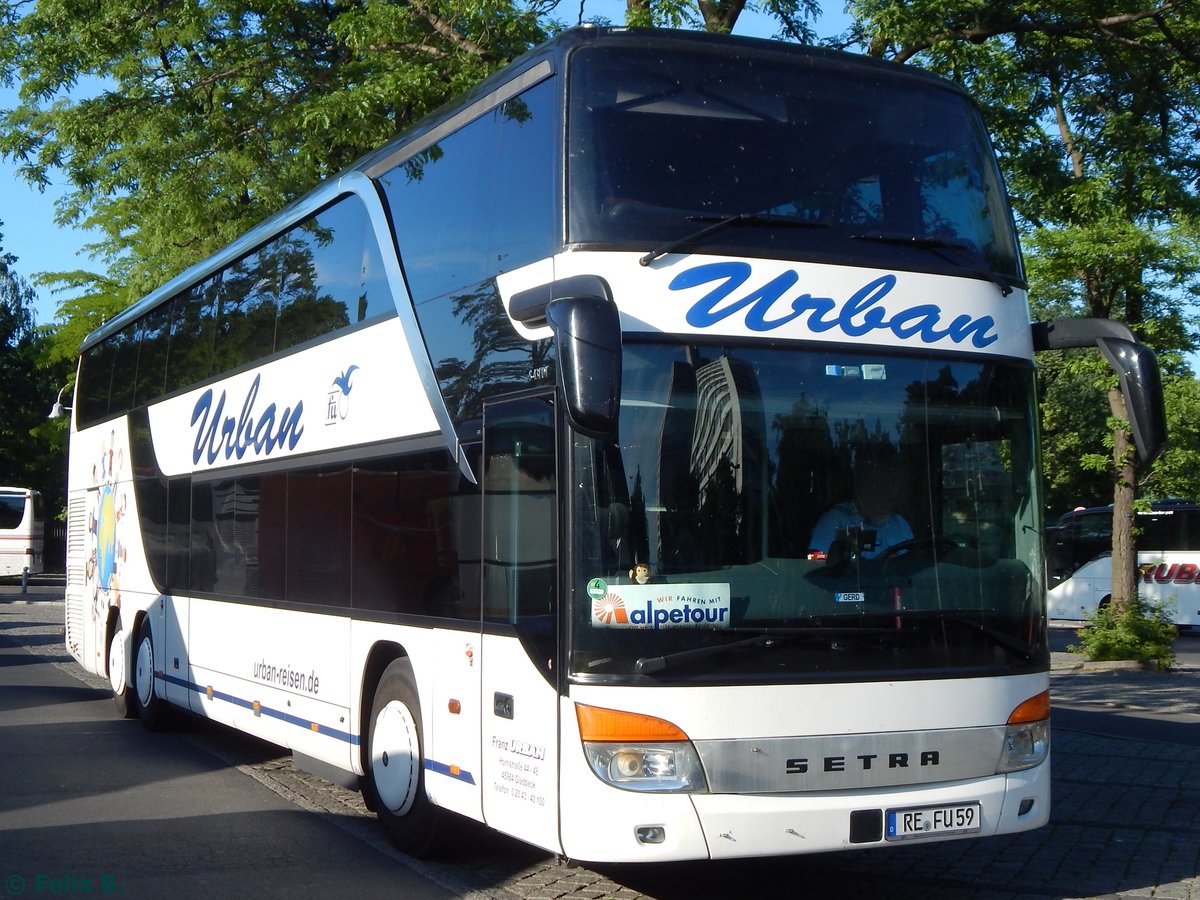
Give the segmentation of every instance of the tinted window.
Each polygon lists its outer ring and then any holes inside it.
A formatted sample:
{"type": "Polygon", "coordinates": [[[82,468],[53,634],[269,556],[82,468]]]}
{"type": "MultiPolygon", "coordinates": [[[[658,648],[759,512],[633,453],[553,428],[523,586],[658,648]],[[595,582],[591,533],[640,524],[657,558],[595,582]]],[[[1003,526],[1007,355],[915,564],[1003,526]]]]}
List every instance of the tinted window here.
{"type": "Polygon", "coordinates": [[[162,395],[164,391],[172,305],[170,301],[145,315],[141,321],[141,342],[133,403],[143,405],[162,395]]]}
{"type": "Polygon", "coordinates": [[[24,517],[25,499],[24,495],[0,494],[0,529],[14,529],[20,525],[24,517]]]}
{"type": "Polygon", "coordinates": [[[680,51],[668,55],[648,47],[583,47],[572,56],[569,115],[569,241],[644,249],[677,241],[721,219],[742,214],[760,214],[765,218],[715,230],[687,243],[685,249],[956,273],[985,265],[1000,273],[1020,278],[1014,230],[995,162],[977,111],[964,97],[929,80],[804,54],[680,51]]]}
{"type": "Polygon", "coordinates": [[[395,313],[395,308],[384,270],[382,253],[365,207],[358,195],[349,195],[319,214],[237,261],[216,275],[163,303],[126,328],[86,352],[76,402],[77,419],[83,426],[111,414],[116,415],[226,371],[230,371],[350,325],[395,313]]]}
{"type": "Polygon", "coordinates": [[[351,471],[348,466],[332,469],[289,473],[286,536],[288,580],[286,594],[288,601],[293,602],[349,606],[350,592],[351,518],[351,471]]]}
{"type": "Polygon", "coordinates": [[[351,196],[321,214],[303,232],[313,250],[312,255],[316,278],[328,300],[345,310],[340,315],[343,323],[357,323],[392,311],[394,307],[383,269],[382,257],[376,236],[364,206],[357,196],[351,196]]]}
{"type": "Polygon", "coordinates": [[[214,278],[195,286],[175,299],[168,350],[167,392],[183,388],[207,378],[212,372],[215,325],[215,298],[220,286],[220,278],[214,278]]]}
{"type": "MultiPolygon", "coordinates": [[[[162,589],[238,598],[273,600],[384,612],[475,619],[479,617],[479,492],[464,480],[449,453],[435,452],[368,461],[358,464],[193,482],[191,478],[139,478],[135,481],[143,538],[155,583],[162,589]]],[[[149,443],[134,444],[135,468],[142,466],[149,443]]]]}
{"type": "Polygon", "coordinates": [[[457,292],[502,273],[549,255],[562,242],[556,224],[558,122],[552,81],[546,81],[490,112],[407,161],[381,179],[391,208],[402,261],[412,294],[418,303],[457,292]]]}
{"type": "Polygon", "coordinates": [[[554,409],[551,401],[541,397],[497,403],[486,412],[484,436],[484,520],[483,613],[485,618],[512,623],[552,615],[556,607],[557,556],[556,551],[557,492],[554,409]]]}
{"type": "Polygon", "coordinates": [[[89,348],[82,357],[76,390],[74,411],[79,425],[85,425],[104,417],[108,412],[113,361],[116,354],[116,345],[114,341],[106,341],[89,348]]]}
{"type": "Polygon", "coordinates": [[[113,345],[114,356],[109,405],[110,412],[117,413],[129,408],[133,401],[135,381],[139,358],[139,337],[140,327],[138,323],[134,323],[109,339],[113,345]]]}
{"type": "Polygon", "coordinates": [[[549,256],[562,243],[558,221],[558,122],[553,81],[546,81],[488,113],[398,167],[382,179],[391,209],[402,261],[433,365],[452,417],[457,422],[480,418],[483,398],[551,377],[549,342],[529,342],[514,331],[506,318],[494,276],[549,256]]]}
{"type": "Polygon", "coordinates": [[[271,354],[274,348],[277,311],[276,300],[280,279],[270,253],[265,250],[248,255],[224,272],[217,300],[218,317],[215,371],[220,372],[229,370],[271,354]]]}
{"type": "Polygon", "coordinates": [[[355,469],[353,503],[353,600],[355,608],[473,618],[479,615],[478,585],[478,495],[473,489],[461,494],[458,469],[444,452],[408,458],[395,458],[365,464],[355,469]]]}

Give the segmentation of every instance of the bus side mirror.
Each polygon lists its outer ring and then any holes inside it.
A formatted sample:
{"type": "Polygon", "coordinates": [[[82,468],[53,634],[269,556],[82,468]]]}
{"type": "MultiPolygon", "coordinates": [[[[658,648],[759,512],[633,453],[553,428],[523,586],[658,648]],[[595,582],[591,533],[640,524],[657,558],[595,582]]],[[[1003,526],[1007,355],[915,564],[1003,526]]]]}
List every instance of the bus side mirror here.
{"type": "Polygon", "coordinates": [[[1096,346],[1118,376],[1139,460],[1142,465],[1148,465],[1162,453],[1167,444],[1167,429],[1161,377],[1155,354],[1151,349],[1137,342],[1126,325],[1111,320],[1082,318],[1032,324],[1034,347],[1036,351],[1096,346]]]}
{"type": "Polygon", "coordinates": [[[620,403],[621,383],[621,329],[619,312],[612,300],[596,295],[580,295],[552,300],[545,308],[545,317],[553,330],[559,377],[566,403],[569,422],[576,431],[592,437],[609,437],[615,432],[620,403]]]}

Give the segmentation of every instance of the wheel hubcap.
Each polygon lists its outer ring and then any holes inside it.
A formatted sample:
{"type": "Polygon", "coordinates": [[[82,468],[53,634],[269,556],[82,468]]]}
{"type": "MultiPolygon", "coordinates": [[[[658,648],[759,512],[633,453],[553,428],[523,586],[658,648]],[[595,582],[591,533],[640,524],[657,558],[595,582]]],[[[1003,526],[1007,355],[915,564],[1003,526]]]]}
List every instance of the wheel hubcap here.
{"type": "Polygon", "coordinates": [[[114,694],[119,696],[125,692],[126,684],[125,657],[123,631],[119,630],[113,635],[109,648],[108,666],[110,685],[114,694]]]}
{"type": "Polygon", "coordinates": [[[153,695],[153,652],[149,636],[148,635],[139,643],[136,661],[135,684],[139,701],[144,708],[149,704],[153,695]]]}
{"type": "Polygon", "coordinates": [[[371,740],[372,776],[380,799],[389,810],[398,815],[407,813],[415,800],[419,777],[420,756],[416,720],[407,706],[393,699],[380,711],[374,723],[371,740]]]}

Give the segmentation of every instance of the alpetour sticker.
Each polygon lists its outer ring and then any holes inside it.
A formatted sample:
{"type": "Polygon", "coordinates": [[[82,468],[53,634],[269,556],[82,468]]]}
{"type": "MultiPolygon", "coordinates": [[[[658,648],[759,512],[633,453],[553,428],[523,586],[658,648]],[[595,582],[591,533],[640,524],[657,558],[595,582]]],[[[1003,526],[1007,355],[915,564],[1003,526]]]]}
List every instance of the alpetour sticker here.
{"type": "Polygon", "coordinates": [[[681,628],[725,628],[730,626],[730,586],[726,583],[619,585],[603,584],[606,589],[600,596],[593,592],[592,623],[594,627],[644,629],[681,628]]]}

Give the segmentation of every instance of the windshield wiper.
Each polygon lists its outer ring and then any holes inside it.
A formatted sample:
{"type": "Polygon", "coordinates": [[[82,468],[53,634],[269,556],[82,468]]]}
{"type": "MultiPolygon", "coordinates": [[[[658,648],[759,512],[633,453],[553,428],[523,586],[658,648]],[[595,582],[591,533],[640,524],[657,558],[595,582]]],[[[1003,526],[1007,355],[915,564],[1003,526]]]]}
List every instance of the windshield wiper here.
{"type": "Polygon", "coordinates": [[[1001,292],[1002,296],[1007,296],[1012,293],[1013,288],[988,269],[980,266],[971,256],[971,247],[964,242],[954,241],[927,235],[909,234],[898,232],[877,231],[857,233],[850,236],[852,240],[865,241],[917,247],[933,251],[948,261],[964,270],[966,274],[982,278],[994,284],[1001,292]],[[956,257],[940,251],[951,251],[959,255],[956,257]]]}
{"type": "Polygon", "coordinates": [[[803,220],[790,216],[766,213],[741,213],[724,217],[712,215],[691,215],[687,217],[689,221],[702,222],[712,222],[705,227],[651,251],[639,259],[640,265],[646,266],[686,244],[691,243],[731,226],[756,225],[776,225],[786,227],[813,228],[827,228],[827,223],[803,220]]]}
{"type": "Polygon", "coordinates": [[[889,629],[871,629],[836,627],[774,629],[745,639],[722,644],[716,644],[679,651],[655,657],[640,657],[635,664],[635,671],[639,674],[650,674],[680,665],[738,650],[754,647],[769,647],[790,643],[802,638],[826,639],[831,637],[860,636],[868,632],[885,632],[889,629]]]}
{"type": "Polygon", "coordinates": [[[901,619],[922,619],[939,621],[963,626],[971,629],[989,638],[996,644],[1024,660],[1032,660],[1035,655],[1035,647],[1014,637],[976,620],[970,610],[898,610],[886,614],[901,619]]]}

